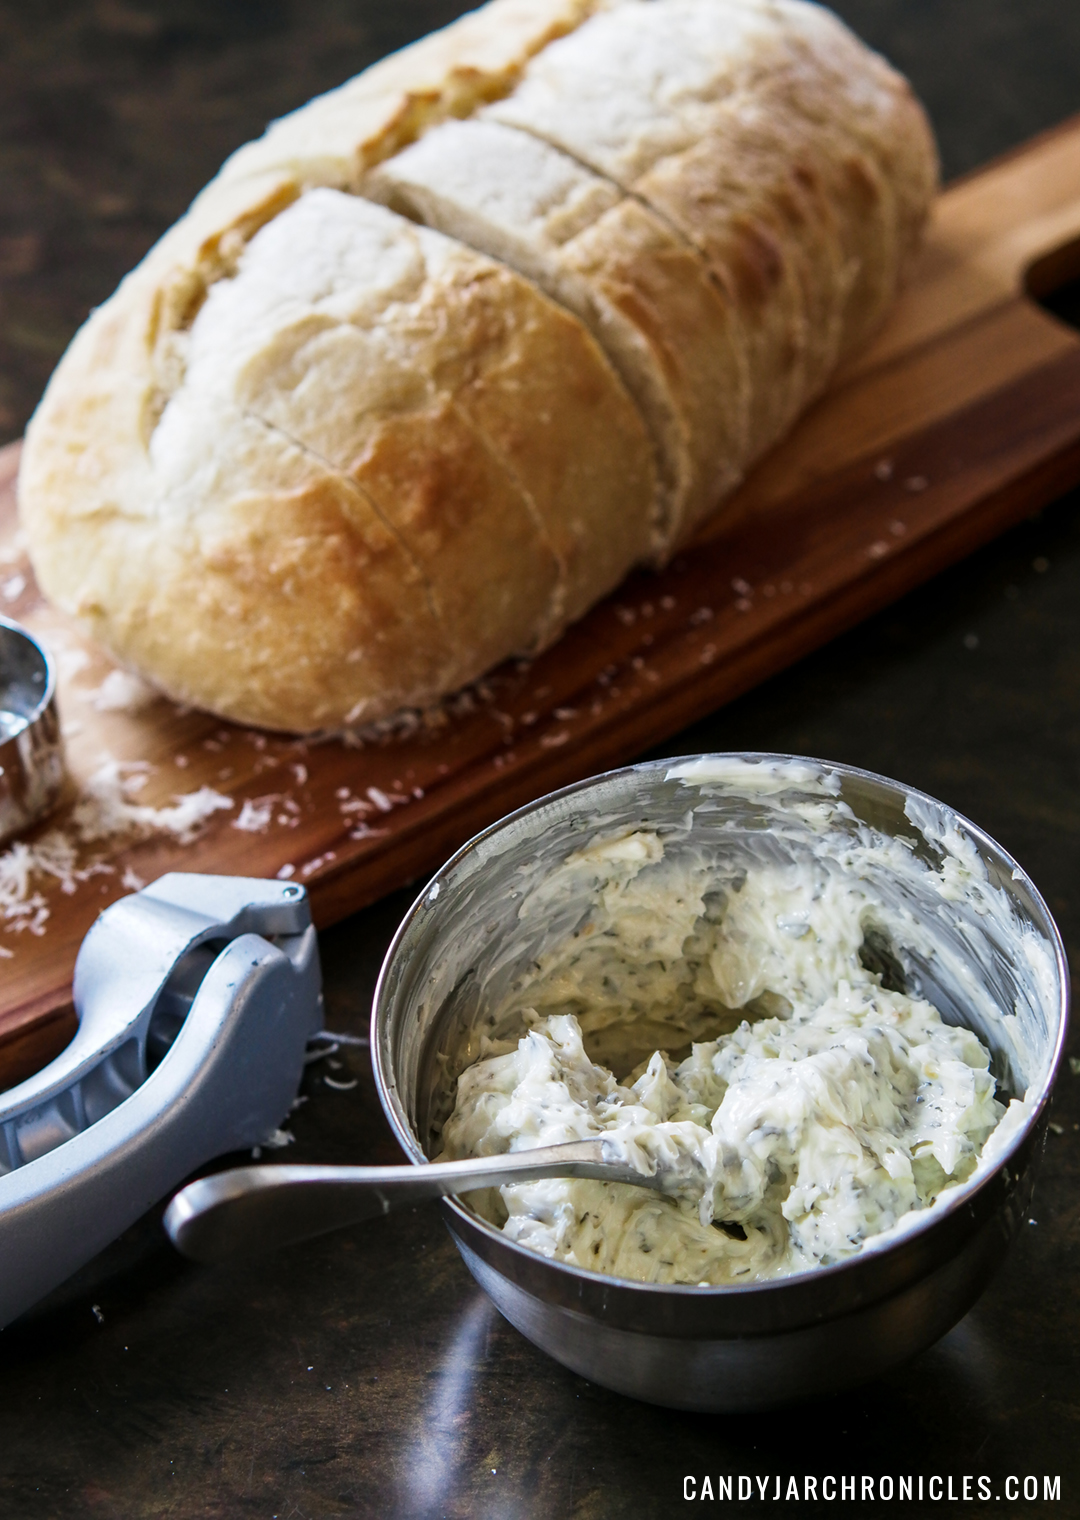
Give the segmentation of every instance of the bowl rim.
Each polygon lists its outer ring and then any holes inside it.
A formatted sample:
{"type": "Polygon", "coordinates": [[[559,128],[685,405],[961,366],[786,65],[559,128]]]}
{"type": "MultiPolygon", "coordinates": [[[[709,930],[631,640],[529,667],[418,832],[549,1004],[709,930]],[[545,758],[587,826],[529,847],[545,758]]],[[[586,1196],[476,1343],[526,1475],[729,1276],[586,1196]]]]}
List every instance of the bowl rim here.
{"type": "Polygon", "coordinates": [[[450,1195],[441,1202],[466,1225],[530,1265],[537,1262],[572,1281],[632,1293],[706,1301],[720,1297],[727,1303],[768,1295],[796,1285],[829,1284],[911,1242],[915,1242],[964,1211],[973,1212],[973,1201],[991,1188],[1043,1118],[1059,1071],[1068,1033],[1071,1005],[1069,968],[1061,932],[1043,896],[1028,873],[1002,845],[963,814],[925,792],[864,768],[819,758],[765,751],[710,751],[644,761],[598,773],[553,790],[509,812],[467,840],[432,875],[406,911],[386,951],[374,989],[370,1029],[370,1046],[376,1087],[385,1116],[412,1165],[425,1165],[429,1161],[396,1098],[396,1086],[387,1070],[389,1051],[383,1044],[384,1009],[390,973],[419,913],[428,904],[433,886],[440,885],[478,846],[510,825],[552,803],[620,777],[671,769],[687,762],[712,760],[805,765],[841,776],[865,780],[944,810],[974,841],[999,859],[1029,894],[1047,929],[1058,980],[1058,1025],[1052,1055],[1030,1110],[985,1174],[940,1196],[931,1207],[904,1216],[919,1215],[896,1234],[894,1228],[870,1239],[844,1260],[783,1276],[739,1284],[648,1283],[583,1268],[545,1256],[513,1240],[450,1195]]]}

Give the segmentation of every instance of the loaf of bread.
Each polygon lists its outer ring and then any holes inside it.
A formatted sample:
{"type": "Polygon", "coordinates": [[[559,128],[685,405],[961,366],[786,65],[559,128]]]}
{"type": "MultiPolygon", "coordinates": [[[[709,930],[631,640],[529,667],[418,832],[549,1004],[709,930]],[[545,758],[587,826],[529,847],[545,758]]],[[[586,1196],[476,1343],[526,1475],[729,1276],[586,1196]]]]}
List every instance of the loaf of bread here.
{"type": "Polygon", "coordinates": [[[28,430],[19,484],[21,513],[39,583],[121,660],[175,698],[243,722],[294,732],[336,731],[439,699],[506,658],[543,648],[637,564],[662,562],[732,490],[882,319],[919,236],[936,183],[936,155],[925,117],[904,80],[823,9],[799,0],[495,0],[275,124],[237,154],[82,330],[63,359],[28,430]]]}

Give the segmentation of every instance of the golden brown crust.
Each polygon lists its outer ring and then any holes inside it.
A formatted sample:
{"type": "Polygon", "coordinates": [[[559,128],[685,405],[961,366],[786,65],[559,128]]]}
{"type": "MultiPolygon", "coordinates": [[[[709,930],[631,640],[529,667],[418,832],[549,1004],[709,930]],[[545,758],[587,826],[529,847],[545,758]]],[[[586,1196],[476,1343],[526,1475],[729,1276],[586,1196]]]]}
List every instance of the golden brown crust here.
{"type": "Polygon", "coordinates": [[[656,485],[653,449],[641,419],[622,387],[613,388],[613,373],[599,346],[574,316],[539,295],[533,286],[507,272],[472,284],[462,302],[476,315],[462,318],[460,330],[475,334],[461,348],[470,358],[445,377],[458,406],[531,504],[559,574],[550,610],[536,626],[533,648],[548,643],[649,554],[656,485]]]}
{"type": "Polygon", "coordinates": [[[746,457],[747,405],[748,393],[741,320],[734,301],[709,275],[692,247],[680,239],[642,202],[630,195],[566,249],[567,266],[588,277],[600,298],[632,324],[643,340],[666,389],[677,421],[679,458],[675,473],[678,485],[672,509],[662,523],[657,557],[666,558],[687,527],[715,509],[741,480],[746,457]]]}
{"type": "Polygon", "coordinates": [[[819,389],[840,358],[879,320],[923,219],[936,172],[925,120],[904,83],[826,14],[793,0],[497,0],[282,121],[239,152],[75,339],[29,428],[19,485],[23,517],[42,588],[122,659],[178,698],[246,722],[297,731],[331,730],[432,701],[509,655],[542,646],[637,564],[690,530],[819,389]],[[568,149],[589,185],[493,258],[363,199],[372,171],[444,121],[478,115],[545,138],[544,94],[564,57],[604,58],[605,38],[620,33],[627,48],[667,15],[679,22],[657,45],[673,72],[653,99],[631,100],[625,142],[609,141],[603,110],[570,100],[568,149]],[[701,68],[720,16],[742,40],[701,68]],[[658,525],[659,478],[667,481],[667,519],[658,525]]]}
{"type": "MultiPolygon", "coordinates": [[[[785,432],[837,367],[880,324],[922,228],[936,183],[936,158],[927,120],[905,81],[822,8],[795,0],[668,0],[667,5],[629,2],[610,8],[532,59],[518,88],[484,113],[501,124],[534,134],[587,165],[651,208],[697,252],[730,302],[749,378],[744,439],[727,487],[785,432]]],[[[705,502],[692,500],[676,520],[682,535],[719,503],[722,489],[705,502]]]]}
{"type": "Polygon", "coordinates": [[[321,189],[301,197],[254,239],[239,275],[215,285],[188,334],[183,377],[147,436],[141,424],[156,395],[151,365],[134,386],[124,356],[150,347],[158,289],[140,280],[83,332],[75,365],[65,364],[34,424],[22,484],[42,585],[56,601],[87,621],[109,647],[176,697],[245,721],[293,729],[339,728],[433,701],[511,654],[534,651],[646,553],[654,488],[650,445],[637,413],[597,346],[579,322],[509,270],[356,198],[321,189]],[[338,280],[337,308],[289,289],[294,251],[323,252],[336,240],[359,268],[332,262],[311,281],[338,280]],[[117,418],[127,418],[127,439],[118,442],[117,418]]]}
{"type": "Polygon", "coordinates": [[[439,125],[415,145],[381,165],[363,187],[390,207],[498,258],[529,277],[583,320],[615,365],[654,435],[663,486],[652,543],[638,548],[664,557],[685,520],[698,520],[736,484],[746,448],[747,381],[738,313],[695,249],[643,203],[531,135],[481,118],[439,125]]]}
{"type": "Polygon", "coordinates": [[[430,606],[423,580],[397,540],[359,490],[269,437],[235,435],[226,440],[239,450],[247,442],[271,462],[280,484],[221,500],[211,522],[196,525],[126,520],[118,532],[91,516],[66,523],[63,552],[68,566],[80,566],[72,610],[102,639],[174,696],[251,724],[279,727],[286,712],[293,728],[308,730],[339,726],[347,710],[366,701],[377,715],[390,695],[393,707],[444,690],[449,669],[441,627],[430,606]]]}

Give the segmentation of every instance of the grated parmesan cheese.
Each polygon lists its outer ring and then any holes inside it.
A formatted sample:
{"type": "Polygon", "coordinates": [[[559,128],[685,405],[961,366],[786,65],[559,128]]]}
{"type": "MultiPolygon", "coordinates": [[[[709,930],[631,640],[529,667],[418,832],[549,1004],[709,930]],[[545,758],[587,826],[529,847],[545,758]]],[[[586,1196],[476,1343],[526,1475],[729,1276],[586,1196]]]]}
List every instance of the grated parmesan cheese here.
{"type": "Polygon", "coordinates": [[[108,758],[88,779],[71,816],[79,842],[86,843],[127,834],[167,833],[172,835],[182,844],[190,843],[204,822],[216,811],[234,808],[233,800],[204,785],[194,792],[176,796],[173,805],[160,808],[134,803],[131,797],[144,787],[153,768],[146,762],[125,762],[108,758]]]}
{"type": "Polygon", "coordinates": [[[122,712],[136,713],[158,699],[159,693],[141,678],[127,671],[118,668],[113,670],[106,676],[101,685],[86,695],[92,706],[99,712],[122,712]]]}
{"type": "Polygon", "coordinates": [[[280,794],[273,794],[259,799],[245,799],[238,817],[232,821],[231,827],[240,831],[254,833],[265,833],[271,823],[275,804],[280,800],[280,794]]]}
{"type": "MultiPolygon", "coordinates": [[[[172,805],[158,808],[132,800],[146,784],[153,768],[147,762],[124,762],[108,757],[86,781],[69,817],[31,843],[17,841],[0,854],[0,929],[42,935],[51,911],[42,889],[51,881],[69,895],[93,875],[113,874],[115,868],[103,859],[85,858],[86,848],[106,840],[159,833],[172,835],[181,845],[190,843],[206,820],[219,810],[234,808],[234,801],[206,786],[176,797],[172,805]]],[[[141,880],[129,869],[122,879],[125,886],[141,880]]]]}

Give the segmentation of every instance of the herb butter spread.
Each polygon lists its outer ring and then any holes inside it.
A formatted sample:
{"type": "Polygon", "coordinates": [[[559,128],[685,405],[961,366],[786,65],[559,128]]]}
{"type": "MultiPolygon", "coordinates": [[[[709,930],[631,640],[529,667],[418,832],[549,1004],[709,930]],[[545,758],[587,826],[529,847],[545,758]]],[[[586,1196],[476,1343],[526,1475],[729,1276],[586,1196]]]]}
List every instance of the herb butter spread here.
{"type": "MultiPolygon", "coordinates": [[[[659,832],[640,827],[608,835],[601,831],[550,874],[523,914],[587,887],[590,906],[571,932],[537,957],[490,1020],[476,1059],[458,1078],[456,1104],[441,1133],[447,1158],[484,1155],[600,1136],[611,1159],[670,1176],[670,1195],[589,1180],[548,1179],[472,1195],[473,1205],[510,1238],[551,1258],[616,1276],[650,1282],[718,1285],[786,1275],[840,1260],[974,1172],[984,1143],[1003,1115],[985,1047],[971,1030],[946,1023],[932,1003],[907,991],[886,949],[886,908],[855,854],[841,870],[826,853],[763,851],[761,862],[727,863],[717,851],[668,850],[659,832]]],[[[807,801],[810,834],[826,830],[827,806],[807,801]]],[[[900,859],[912,853],[901,841],[888,841],[900,859]]]]}

